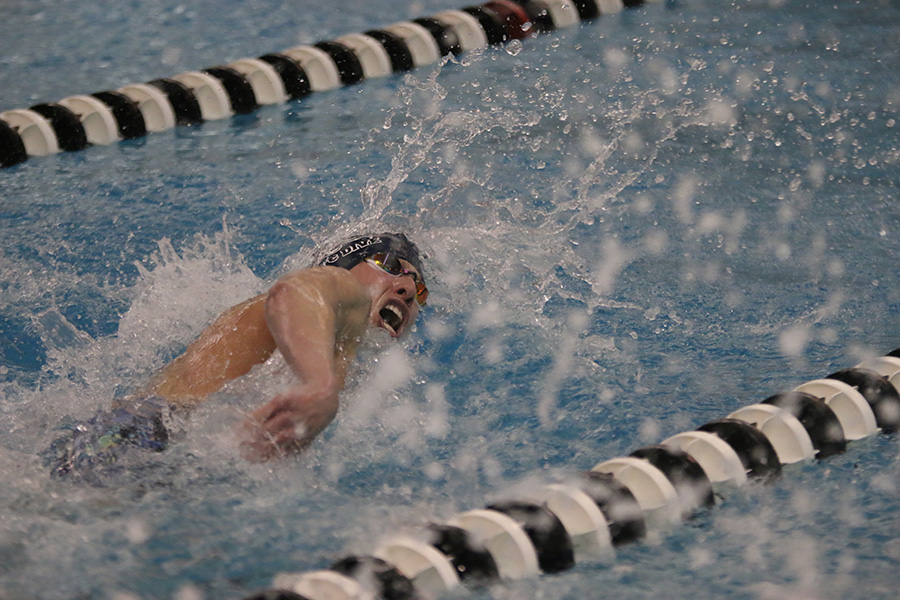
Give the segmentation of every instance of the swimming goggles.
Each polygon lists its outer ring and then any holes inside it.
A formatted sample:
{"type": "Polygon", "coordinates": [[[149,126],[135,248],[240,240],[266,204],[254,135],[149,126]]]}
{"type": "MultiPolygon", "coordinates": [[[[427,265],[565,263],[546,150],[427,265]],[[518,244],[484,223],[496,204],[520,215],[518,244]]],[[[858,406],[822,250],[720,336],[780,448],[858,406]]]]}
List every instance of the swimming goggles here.
{"type": "Polygon", "coordinates": [[[415,270],[407,269],[401,262],[401,258],[390,253],[378,253],[373,255],[366,260],[390,274],[394,276],[410,276],[414,280],[416,287],[416,300],[420,306],[425,306],[429,292],[419,273],[415,270]]]}

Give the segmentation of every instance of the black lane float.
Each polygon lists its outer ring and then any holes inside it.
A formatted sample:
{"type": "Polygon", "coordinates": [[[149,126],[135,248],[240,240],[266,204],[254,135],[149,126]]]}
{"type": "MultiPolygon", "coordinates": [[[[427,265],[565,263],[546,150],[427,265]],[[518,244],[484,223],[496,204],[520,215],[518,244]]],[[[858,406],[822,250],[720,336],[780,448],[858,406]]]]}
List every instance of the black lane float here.
{"type": "Polygon", "coordinates": [[[423,530],[411,523],[409,533],[388,539],[369,555],[348,557],[319,572],[278,574],[272,588],[249,597],[245,600],[418,600],[430,598],[459,585],[478,585],[498,579],[514,579],[561,572],[580,562],[612,559],[615,547],[642,539],[650,532],[664,532],[714,505],[716,495],[741,487],[750,481],[771,482],[782,475],[784,465],[823,459],[846,451],[847,443],[879,432],[892,433],[900,429],[900,349],[889,354],[775,395],[690,431],[678,434],[657,445],[641,448],[627,456],[601,462],[589,472],[527,492],[528,497],[495,503],[483,509],[465,512],[443,523],[432,523],[423,530]]]}
{"type": "Polygon", "coordinates": [[[367,79],[387,76],[437,62],[444,56],[458,54],[559,29],[642,5],[646,0],[492,0],[481,5],[454,10],[309,45],[297,46],[256,58],[244,58],[222,65],[87,95],[72,96],[55,103],[42,103],[27,109],[15,109],[0,113],[0,167],[11,167],[35,156],[44,156],[132,139],[182,126],[190,126],[252,112],[265,105],[295,101],[313,92],[357,84],[367,79]]]}

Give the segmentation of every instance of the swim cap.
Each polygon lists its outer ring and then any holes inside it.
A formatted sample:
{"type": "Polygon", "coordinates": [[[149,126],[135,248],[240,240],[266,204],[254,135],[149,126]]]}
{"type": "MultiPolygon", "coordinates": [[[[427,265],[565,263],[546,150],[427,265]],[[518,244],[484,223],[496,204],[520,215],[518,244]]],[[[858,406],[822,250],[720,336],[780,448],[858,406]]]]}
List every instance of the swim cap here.
{"type": "Polygon", "coordinates": [[[424,281],[424,271],[421,261],[418,248],[403,233],[382,233],[355,238],[347,242],[327,255],[319,264],[323,266],[333,266],[343,268],[348,270],[372,256],[381,253],[390,253],[404,259],[414,266],[424,281]]]}

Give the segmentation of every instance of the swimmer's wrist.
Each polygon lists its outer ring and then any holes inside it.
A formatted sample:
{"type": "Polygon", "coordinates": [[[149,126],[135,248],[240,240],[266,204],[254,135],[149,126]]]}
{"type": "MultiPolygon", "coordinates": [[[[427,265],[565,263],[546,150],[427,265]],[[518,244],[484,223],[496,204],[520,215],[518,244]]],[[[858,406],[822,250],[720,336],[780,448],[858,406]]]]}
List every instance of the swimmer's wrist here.
{"type": "Polygon", "coordinates": [[[314,376],[303,378],[296,390],[303,395],[307,394],[315,396],[321,396],[334,395],[341,391],[343,382],[338,378],[332,374],[326,373],[319,373],[314,376]]]}

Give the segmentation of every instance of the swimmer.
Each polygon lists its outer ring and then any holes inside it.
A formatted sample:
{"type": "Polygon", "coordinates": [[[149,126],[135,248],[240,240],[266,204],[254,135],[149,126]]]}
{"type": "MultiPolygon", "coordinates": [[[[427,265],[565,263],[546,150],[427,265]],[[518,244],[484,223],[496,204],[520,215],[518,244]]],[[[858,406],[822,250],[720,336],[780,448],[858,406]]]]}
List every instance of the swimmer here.
{"type": "Polygon", "coordinates": [[[67,424],[68,435],[56,441],[44,455],[55,474],[62,475],[82,467],[114,462],[128,445],[161,452],[169,441],[164,422],[168,411],[194,408],[227,383],[248,373],[278,350],[296,377],[296,385],[253,412],[241,427],[241,456],[254,463],[303,450],[335,418],[349,363],[354,360],[362,337],[370,326],[384,329],[395,339],[406,334],[429,296],[417,247],[402,234],[387,233],[357,237],[326,255],[317,266],[292,272],[279,279],[265,294],[244,301],[221,314],[180,356],[157,373],[139,393],[115,402],[112,411],[102,412],[86,423],[67,424]]]}

